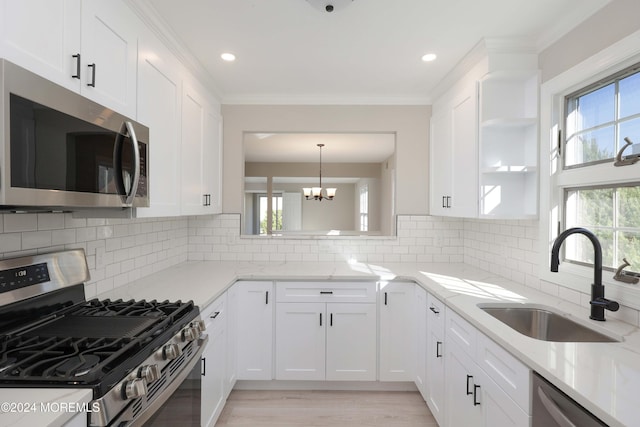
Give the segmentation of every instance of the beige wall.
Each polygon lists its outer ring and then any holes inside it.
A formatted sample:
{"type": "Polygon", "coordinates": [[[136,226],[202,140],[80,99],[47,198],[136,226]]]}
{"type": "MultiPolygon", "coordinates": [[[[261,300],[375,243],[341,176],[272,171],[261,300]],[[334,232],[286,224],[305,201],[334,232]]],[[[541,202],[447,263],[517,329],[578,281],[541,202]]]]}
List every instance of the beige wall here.
{"type": "Polygon", "coordinates": [[[225,213],[241,213],[243,205],[243,179],[244,173],[243,132],[353,132],[357,133],[378,132],[394,132],[396,136],[396,214],[428,214],[428,124],[431,111],[431,106],[306,106],[222,105],[222,112],[224,123],[224,178],[223,207],[225,213]]]}
{"type": "Polygon", "coordinates": [[[539,64],[541,68],[543,82],[548,80],[567,70],[605,48],[640,29],[640,0],[613,0],[599,11],[587,19],[564,36],[541,52],[539,56],[539,64]]]}

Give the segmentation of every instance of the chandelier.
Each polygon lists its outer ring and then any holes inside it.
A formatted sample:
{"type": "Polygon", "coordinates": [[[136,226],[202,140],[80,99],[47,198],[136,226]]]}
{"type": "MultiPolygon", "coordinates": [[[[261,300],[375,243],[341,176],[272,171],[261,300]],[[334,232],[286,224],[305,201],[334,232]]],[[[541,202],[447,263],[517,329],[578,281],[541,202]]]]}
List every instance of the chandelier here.
{"type": "Polygon", "coordinates": [[[303,188],[303,194],[307,200],[315,200],[322,201],[323,199],[332,200],[335,196],[336,188],[325,188],[326,195],[322,194],[323,190],[322,185],[322,147],[324,147],[324,144],[317,144],[320,150],[319,175],[319,183],[318,187],[311,187],[303,188]]]}

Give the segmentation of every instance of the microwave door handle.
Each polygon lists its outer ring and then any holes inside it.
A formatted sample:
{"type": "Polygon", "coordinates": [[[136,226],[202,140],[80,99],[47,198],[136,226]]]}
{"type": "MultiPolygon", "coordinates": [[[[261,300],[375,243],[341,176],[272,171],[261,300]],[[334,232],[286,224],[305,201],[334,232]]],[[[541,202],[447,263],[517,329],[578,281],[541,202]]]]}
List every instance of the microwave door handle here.
{"type": "Polygon", "coordinates": [[[557,422],[559,427],[577,427],[562,411],[544,391],[539,385],[537,390],[539,399],[552,418],[557,422]]]}
{"type": "Polygon", "coordinates": [[[140,152],[137,138],[132,123],[129,121],[125,121],[124,124],[126,127],[127,131],[132,143],[133,149],[134,158],[133,162],[134,166],[134,173],[131,188],[129,192],[126,196],[125,204],[127,207],[131,207],[135,198],[137,191],[139,182],[140,174],[140,152]]]}

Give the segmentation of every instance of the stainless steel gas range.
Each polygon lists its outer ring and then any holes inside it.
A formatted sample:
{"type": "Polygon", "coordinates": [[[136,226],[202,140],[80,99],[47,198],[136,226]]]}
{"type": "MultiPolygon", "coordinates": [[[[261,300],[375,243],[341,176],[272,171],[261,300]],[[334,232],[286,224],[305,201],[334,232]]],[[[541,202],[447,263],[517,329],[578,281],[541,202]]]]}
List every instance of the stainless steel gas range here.
{"type": "Polygon", "coordinates": [[[181,384],[199,361],[207,339],[198,308],[193,302],[167,301],[85,299],[84,284],[90,277],[83,250],[74,250],[0,261],[0,388],[90,388],[94,394],[87,417],[89,426],[143,425],[181,384]]]}

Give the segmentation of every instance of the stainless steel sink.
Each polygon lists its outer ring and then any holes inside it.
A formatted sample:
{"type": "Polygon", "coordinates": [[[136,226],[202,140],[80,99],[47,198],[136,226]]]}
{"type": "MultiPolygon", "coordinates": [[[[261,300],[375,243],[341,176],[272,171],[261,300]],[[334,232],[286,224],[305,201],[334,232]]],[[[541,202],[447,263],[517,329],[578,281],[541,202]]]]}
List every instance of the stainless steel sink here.
{"type": "Polygon", "coordinates": [[[516,305],[510,304],[506,305],[494,304],[478,304],[479,308],[518,332],[529,337],[540,340],[558,342],[619,342],[620,340],[606,335],[574,321],[566,316],[538,306],[516,305]]]}

